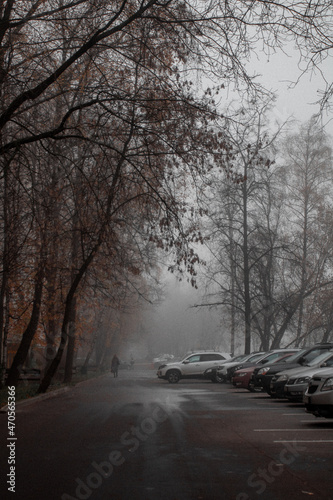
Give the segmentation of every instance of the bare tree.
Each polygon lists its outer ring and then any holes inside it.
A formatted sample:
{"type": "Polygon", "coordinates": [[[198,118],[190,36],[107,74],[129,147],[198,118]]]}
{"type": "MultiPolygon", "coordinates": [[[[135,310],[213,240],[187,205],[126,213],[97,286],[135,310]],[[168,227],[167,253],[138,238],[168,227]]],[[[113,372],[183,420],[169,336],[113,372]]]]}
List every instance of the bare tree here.
{"type": "MultiPolygon", "coordinates": [[[[260,221],[258,197],[264,197],[265,188],[264,183],[265,174],[272,162],[271,158],[272,154],[271,148],[273,139],[269,138],[265,129],[265,116],[266,108],[250,111],[241,110],[238,119],[229,130],[229,140],[233,147],[227,170],[230,178],[225,180],[221,178],[217,185],[217,189],[212,188],[214,201],[211,202],[210,216],[211,246],[216,264],[212,263],[214,271],[211,276],[218,285],[218,293],[222,299],[221,303],[229,308],[231,316],[231,322],[234,326],[236,316],[242,318],[241,322],[244,327],[244,337],[245,353],[251,352],[251,333],[255,307],[253,303],[257,297],[254,285],[257,264],[259,260],[263,261],[272,249],[267,250],[261,244],[258,248],[258,233],[260,225],[260,221]]],[[[232,338],[232,348],[235,341],[233,333],[232,338]]]]}
{"type": "Polygon", "coordinates": [[[316,123],[314,118],[301,127],[299,133],[288,136],[283,147],[285,166],[288,172],[288,178],[286,202],[286,216],[289,226],[293,231],[292,237],[294,249],[294,258],[291,263],[291,276],[294,284],[298,283],[301,298],[298,313],[298,319],[296,341],[296,346],[308,335],[304,331],[304,316],[306,304],[305,297],[309,288],[312,288],[314,283],[325,279],[325,268],[330,249],[326,244],[327,240],[327,229],[322,226],[323,213],[329,206],[332,193],[332,150],[325,134],[316,123]]]}
{"type": "MultiPolygon", "coordinates": [[[[234,142],[238,136],[238,149],[233,148],[233,165],[244,165],[243,180],[239,184],[223,182],[214,192],[216,198],[211,204],[211,241],[209,245],[213,252],[214,259],[207,276],[215,286],[217,298],[207,303],[228,307],[232,315],[244,314],[245,332],[258,333],[261,349],[278,348],[287,333],[289,342],[300,345],[310,339],[317,340],[321,331],[326,339],[330,333],[330,318],[327,314],[327,304],[330,300],[332,284],[330,274],[332,251],[332,241],[330,228],[332,167],[330,146],[324,132],[312,120],[300,128],[300,133],[289,136],[279,143],[275,141],[274,150],[258,125],[258,139],[253,142],[253,128],[244,127],[242,136],[233,134],[234,142]],[[238,154],[241,144],[245,153],[238,154]],[[272,163],[271,158],[276,158],[276,163],[272,163]]],[[[245,342],[248,351],[250,344],[245,342]]]]}
{"type": "MultiPolygon", "coordinates": [[[[195,95],[190,79],[198,71],[225,84],[232,82],[250,91],[256,88],[251,77],[245,72],[243,60],[261,39],[268,51],[279,48],[291,37],[296,40],[301,56],[316,65],[331,49],[330,31],[320,38],[329,23],[329,2],[251,2],[200,2],[119,0],[111,3],[104,0],[63,0],[28,3],[21,0],[0,1],[0,150],[7,179],[13,175],[12,167],[27,157],[30,172],[25,169],[16,182],[26,190],[27,205],[24,214],[41,201],[41,192],[33,182],[34,159],[38,158],[40,186],[47,185],[44,167],[54,161],[53,141],[59,144],[60,167],[65,180],[64,193],[73,186],[73,169],[78,170],[84,179],[85,198],[93,201],[92,210],[81,204],[79,213],[80,245],[78,259],[71,259],[69,249],[73,238],[67,236],[77,228],[72,218],[75,197],[71,196],[58,217],[60,224],[55,239],[60,242],[65,271],[64,306],[61,343],[41,390],[45,390],[57,368],[74,323],[75,300],[83,279],[101,249],[121,227],[122,215],[133,203],[147,219],[150,241],[166,249],[176,248],[176,262],[192,274],[197,258],[188,244],[201,238],[194,220],[189,217],[186,225],[183,216],[189,208],[179,194],[190,178],[192,190],[200,189],[200,181],[213,163],[224,168],[227,140],[213,131],[219,112],[210,91],[195,95]],[[75,148],[92,149],[81,164],[71,153],[75,148]]],[[[34,291],[29,293],[30,327],[24,349],[13,365],[10,380],[14,383],[39,321],[45,274],[51,253],[47,238],[51,229],[42,222],[39,227],[43,229],[31,259],[38,263],[34,291]]],[[[8,279],[5,272],[1,298],[3,315],[8,279]]],[[[33,248],[25,246],[26,255],[33,248]]],[[[4,269],[8,269],[7,261],[3,260],[4,269]]]]}

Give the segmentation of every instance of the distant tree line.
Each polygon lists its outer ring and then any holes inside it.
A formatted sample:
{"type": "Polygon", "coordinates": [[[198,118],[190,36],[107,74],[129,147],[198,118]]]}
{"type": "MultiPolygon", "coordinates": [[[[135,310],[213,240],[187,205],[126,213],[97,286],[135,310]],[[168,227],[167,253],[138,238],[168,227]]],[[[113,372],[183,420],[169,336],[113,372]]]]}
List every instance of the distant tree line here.
{"type": "Polygon", "coordinates": [[[233,157],[229,167],[244,177],[240,183],[231,182],[227,174],[210,185],[207,231],[210,238],[206,239],[210,257],[204,272],[204,279],[208,291],[202,305],[220,308],[229,327],[228,332],[232,351],[241,344],[245,346],[245,352],[250,352],[254,345],[264,350],[280,347],[282,343],[299,347],[312,343],[333,340],[332,300],[333,296],[333,202],[332,138],[326,135],[315,117],[301,126],[289,124],[288,131],[280,130],[273,136],[267,125],[268,118],[267,109],[246,111],[242,108],[238,122],[229,129],[230,139],[233,143],[233,157]]]}

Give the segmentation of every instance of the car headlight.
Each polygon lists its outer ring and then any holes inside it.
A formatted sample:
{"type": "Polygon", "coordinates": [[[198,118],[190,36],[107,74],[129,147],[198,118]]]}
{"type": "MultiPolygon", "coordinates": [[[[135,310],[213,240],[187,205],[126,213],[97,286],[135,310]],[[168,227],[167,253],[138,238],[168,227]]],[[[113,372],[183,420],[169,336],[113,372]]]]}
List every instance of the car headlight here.
{"type": "Polygon", "coordinates": [[[288,376],[286,375],[280,375],[279,377],[278,375],[277,382],[281,382],[286,381],[288,380],[288,376]]]}
{"type": "Polygon", "coordinates": [[[264,375],[271,369],[268,367],[264,368],[261,368],[258,372],[257,374],[260,375],[264,375]]]}
{"type": "Polygon", "coordinates": [[[323,385],[321,389],[322,391],[326,391],[333,390],[333,377],[327,378],[323,385]]]}
{"type": "Polygon", "coordinates": [[[239,377],[243,377],[247,375],[247,373],[245,372],[241,373],[243,372],[239,373],[235,373],[235,376],[239,377]]]}
{"type": "Polygon", "coordinates": [[[206,370],[205,373],[206,374],[208,375],[213,373],[213,369],[211,368],[210,368],[206,370]]]}
{"type": "Polygon", "coordinates": [[[235,372],[239,370],[244,366],[242,365],[238,365],[238,366],[234,368],[234,367],[229,368],[228,371],[232,371],[235,372]]]}
{"type": "Polygon", "coordinates": [[[297,384],[301,384],[308,383],[308,381],[309,381],[311,377],[307,376],[303,376],[305,377],[301,377],[297,379],[296,379],[295,383],[297,384]]]}

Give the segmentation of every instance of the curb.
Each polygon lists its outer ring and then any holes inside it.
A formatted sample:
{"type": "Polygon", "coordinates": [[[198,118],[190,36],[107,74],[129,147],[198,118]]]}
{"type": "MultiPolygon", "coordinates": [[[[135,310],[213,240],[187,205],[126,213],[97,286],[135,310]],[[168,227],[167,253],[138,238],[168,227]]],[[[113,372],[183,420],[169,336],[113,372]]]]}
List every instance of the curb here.
{"type": "MultiPolygon", "coordinates": [[[[15,403],[15,408],[19,407],[20,406],[24,406],[34,402],[46,399],[68,391],[71,387],[67,386],[62,388],[46,393],[35,396],[34,396],[30,398],[21,400],[15,403]]],[[[6,406],[1,407],[0,412],[1,413],[7,413],[8,407],[8,405],[4,405],[6,406]]]]}

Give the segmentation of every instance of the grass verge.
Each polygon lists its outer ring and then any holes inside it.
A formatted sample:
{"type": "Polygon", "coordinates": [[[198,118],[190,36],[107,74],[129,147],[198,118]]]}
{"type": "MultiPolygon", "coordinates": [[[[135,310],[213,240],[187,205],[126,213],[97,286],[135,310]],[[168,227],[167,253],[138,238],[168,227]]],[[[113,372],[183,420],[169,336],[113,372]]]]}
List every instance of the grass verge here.
{"type": "MultiPolygon", "coordinates": [[[[37,395],[39,383],[27,381],[23,381],[18,384],[15,393],[15,397],[16,403],[20,401],[32,398],[37,395]]],[[[73,374],[72,382],[67,384],[59,382],[52,383],[47,391],[49,392],[68,386],[74,386],[78,383],[87,380],[98,377],[103,374],[108,372],[98,371],[90,371],[86,374],[79,373],[73,374]]],[[[6,386],[0,389],[0,409],[8,404],[8,387],[6,386]]]]}

